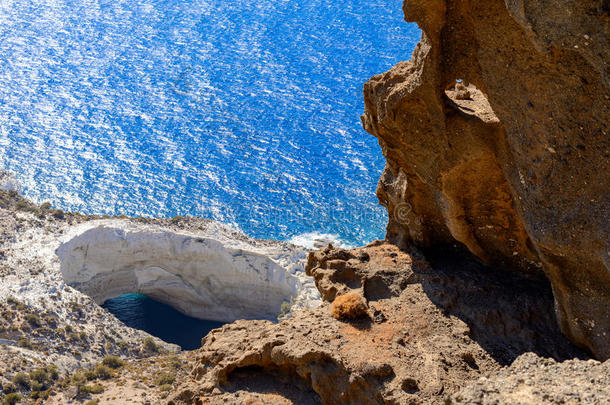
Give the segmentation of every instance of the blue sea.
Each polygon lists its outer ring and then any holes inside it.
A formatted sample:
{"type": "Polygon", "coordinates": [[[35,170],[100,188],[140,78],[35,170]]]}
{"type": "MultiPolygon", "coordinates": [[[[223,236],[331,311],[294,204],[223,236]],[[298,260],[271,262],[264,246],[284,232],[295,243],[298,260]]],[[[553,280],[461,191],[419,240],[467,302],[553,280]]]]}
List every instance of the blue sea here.
{"type": "Polygon", "coordinates": [[[375,186],[385,163],[376,139],[362,130],[359,117],[363,110],[362,83],[410,56],[421,32],[403,21],[400,0],[325,1],[321,0],[253,0],[248,2],[187,0],[0,0],[0,165],[16,174],[27,196],[38,202],[50,201],[55,207],[92,214],[117,214],[172,217],[176,215],[202,216],[231,224],[254,237],[286,240],[308,233],[334,234],[346,244],[359,245],[383,236],[387,216],[375,197],[375,186]]]}

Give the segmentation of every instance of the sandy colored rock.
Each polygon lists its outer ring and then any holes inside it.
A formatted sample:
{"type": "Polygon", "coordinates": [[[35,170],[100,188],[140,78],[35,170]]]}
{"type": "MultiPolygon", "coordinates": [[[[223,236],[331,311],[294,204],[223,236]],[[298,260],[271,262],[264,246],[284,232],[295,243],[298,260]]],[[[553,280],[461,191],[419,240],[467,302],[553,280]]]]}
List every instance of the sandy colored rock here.
{"type": "Polygon", "coordinates": [[[518,358],[510,367],[504,368],[489,378],[481,378],[458,393],[452,396],[448,404],[464,404],[481,405],[504,404],[537,404],[541,405],[562,404],[607,404],[610,400],[610,360],[603,363],[593,360],[570,360],[560,363],[550,359],[541,358],[531,353],[526,353],[518,358]]]}
{"type": "Polygon", "coordinates": [[[561,330],[575,343],[592,351],[600,360],[610,357],[610,223],[610,135],[610,114],[608,64],[610,59],[608,6],[606,2],[589,0],[544,2],[539,0],[468,2],[452,0],[411,0],[404,2],[406,21],[417,22],[424,33],[410,61],[400,63],[386,73],[373,77],[364,87],[365,107],[364,128],[377,137],[388,162],[377,189],[378,198],[388,209],[387,239],[404,247],[412,243],[427,249],[459,244],[495,268],[521,273],[536,278],[545,275],[551,281],[561,330]]]}
{"type": "Polygon", "coordinates": [[[363,294],[368,301],[371,317],[347,322],[337,320],[330,315],[328,303],[314,310],[302,310],[279,324],[263,321],[239,321],[213,331],[202,341],[191,381],[186,381],[169,400],[171,404],[219,403],[223,400],[239,402],[235,392],[273,392],[285,399],[295,398],[295,392],[286,392],[285,384],[300,389],[302,403],[345,404],[371,404],[440,403],[470,382],[489,376],[514,360],[522,353],[530,351],[560,359],[584,356],[561,335],[552,315],[552,294],[544,283],[533,288],[528,280],[502,277],[466,257],[452,256],[450,260],[439,259],[430,265],[417,251],[407,253],[390,244],[378,242],[363,248],[348,250],[329,248],[310,254],[308,269],[320,286],[322,281],[327,289],[320,292],[343,290],[343,281],[331,282],[343,278],[353,281],[346,294],[363,294]],[[252,380],[258,381],[258,388],[252,388],[252,380]],[[404,283],[396,285],[396,276],[404,283]]]}

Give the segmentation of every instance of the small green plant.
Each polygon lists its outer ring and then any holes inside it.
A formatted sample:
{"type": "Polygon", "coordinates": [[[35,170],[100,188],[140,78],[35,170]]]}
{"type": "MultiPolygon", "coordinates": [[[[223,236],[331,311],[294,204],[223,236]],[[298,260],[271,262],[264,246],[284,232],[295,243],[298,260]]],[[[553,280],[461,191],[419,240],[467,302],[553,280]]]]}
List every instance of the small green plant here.
{"type": "Polygon", "coordinates": [[[102,385],[98,384],[95,384],[91,385],[87,385],[82,388],[82,392],[84,393],[97,394],[104,392],[104,388],[102,385]]]}
{"type": "Polygon", "coordinates": [[[160,376],[156,378],[155,383],[157,386],[168,385],[166,384],[172,385],[175,381],[175,374],[165,373],[160,375],[160,376]]]}
{"type": "Polygon", "coordinates": [[[37,392],[42,391],[45,389],[45,385],[44,384],[37,381],[31,381],[30,387],[33,392],[37,392]]]}
{"type": "Polygon", "coordinates": [[[102,364],[111,368],[116,369],[117,369],[125,365],[125,362],[117,356],[112,355],[108,355],[103,359],[102,364]]]}
{"type": "Polygon", "coordinates": [[[151,337],[146,337],[143,341],[143,347],[147,350],[153,352],[157,352],[159,351],[159,347],[151,337]]]}
{"type": "Polygon", "coordinates": [[[113,374],[112,369],[102,364],[98,364],[95,368],[95,373],[97,377],[97,378],[105,380],[111,378],[113,374]]]}
{"type": "Polygon", "coordinates": [[[159,385],[159,390],[163,392],[166,392],[172,390],[172,388],[173,388],[171,384],[164,384],[160,386],[159,385]]]}
{"type": "Polygon", "coordinates": [[[47,367],[46,365],[46,370],[50,379],[53,380],[57,380],[59,377],[58,367],[54,365],[48,365],[47,367]]]}
{"type": "Polygon", "coordinates": [[[23,199],[20,200],[15,203],[15,209],[22,211],[26,211],[31,212],[36,210],[36,206],[28,201],[23,199]]]}
{"type": "Polygon", "coordinates": [[[3,404],[6,405],[14,405],[21,401],[22,397],[19,394],[15,393],[11,393],[4,396],[3,400],[3,404]]]}
{"type": "Polygon", "coordinates": [[[84,384],[84,383],[86,380],[86,378],[83,373],[75,373],[71,378],[71,382],[75,385],[84,384]]]}
{"type": "Polygon", "coordinates": [[[39,391],[34,390],[31,392],[30,397],[33,399],[45,399],[49,398],[51,391],[52,390],[48,389],[46,390],[37,390],[39,391]]]}
{"type": "Polygon", "coordinates": [[[11,381],[17,386],[25,389],[29,389],[30,387],[30,379],[28,375],[24,373],[16,373],[11,381]]]}
{"type": "Polygon", "coordinates": [[[41,326],[40,319],[36,314],[35,314],[30,313],[25,315],[25,318],[32,326],[37,327],[41,326]]]}
{"type": "Polygon", "coordinates": [[[282,302],[280,309],[280,313],[278,316],[278,320],[280,320],[288,315],[294,303],[293,299],[291,297],[290,301],[286,301],[282,302]]]}
{"type": "Polygon", "coordinates": [[[41,210],[46,211],[50,209],[51,207],[51,203],[49,202],[45,202],[41,204],[40,207],[41,210]]]}
{"type": "Polygon", "coordinates": [[[13,383],[9,382],[4,384],[3,384],[1,388],[4,393],[12,393],[16,391],[17,389],[17,388],[13,383]]]}
{"type": "Polygon", "coordinates": [[[98,405],[99,403],[99,401],[97,400],[90,400],[86,402],[85,405],[98,405]]]}
{"type": "Polygon", "coordinates": [[[57,324],[57,320],[54,316],[48,315],[44,317],[44,321],[49,325],[51,326],[55,326],[57,324]]]}
{"type": "Polygon", "coordinates": [[[32,342],[28,339],[24,337],[21,337],[18,341],[18,346],[23,348],[32,349],[33,347],[33,346],[32,342]]]}
{"type": "Polygon", "coordinates": [[[47,373],[47,370],[43,368],[40,368],[30,372],[29,376],[32,381],[35,381],[40,383],[44,383],[48,381],[49,377],[47,373]]]}

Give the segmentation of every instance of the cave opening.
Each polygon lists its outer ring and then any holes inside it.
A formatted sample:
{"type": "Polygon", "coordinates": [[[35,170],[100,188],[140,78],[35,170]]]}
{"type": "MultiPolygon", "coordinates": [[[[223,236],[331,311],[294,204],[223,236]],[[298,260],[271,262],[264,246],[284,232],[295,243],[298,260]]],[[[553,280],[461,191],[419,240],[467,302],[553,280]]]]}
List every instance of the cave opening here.
{"type": "Polygon", "coordinates": [[[186,350],[199,349],[202,339],[210,330],[239,319],[264,319],[276,321],[284,303],[289,302],[298,292],[299,280],[267,256],[254,250],[227,246],[215,239],[154,229],[141,226],[118,226],[114,223],[104,223],[88,229],[79,230],[76,236],[71,235],[56,251],[63,280],[66,284],[87,295],[129,327],[145,331],[169,343],[177,344],[186,350]]]}
{"type": "Polygon", "coordinates": [[[224,322],[199,319],[188,316],[168,305],[142,294],[136,293],[130,293],[106,300],[101,306],[107,310],[126,325],[133,328],[142,330],[167,342],[179,345],[184,350],[195,350],[201,346],[201,340],[211,330],[223,326],[224,322]]]}

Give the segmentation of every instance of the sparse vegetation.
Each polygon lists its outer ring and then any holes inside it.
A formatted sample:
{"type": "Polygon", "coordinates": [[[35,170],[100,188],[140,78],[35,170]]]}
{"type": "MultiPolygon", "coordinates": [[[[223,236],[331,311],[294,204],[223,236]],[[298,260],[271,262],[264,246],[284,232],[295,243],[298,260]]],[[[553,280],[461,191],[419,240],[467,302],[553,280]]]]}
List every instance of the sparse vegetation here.
{"type": "Polygon", "coordinates": [[[16,404],[20,402],[22,398],[19,394],[15,393],[10,393],[3,397],[3,405],[12,405],[16,404]]]}
{"type": "Polygon", "coordinates": [[[163,374],[162,374],[155,380],[155,384],[158,386],[169,385],[173,384],[175,381],[175,374],[165,373],[163,374]]]}
{"type": "Polygon", "coordinates": [[[143,346],[147,351],[154,352],[158,352],[159,350],[159,348],[155,341],[150,337],[146,337],[143,341],[143,346]]]}
{"type": "Polygon", "coordinates": [[[163,392],[166,392],[172,390],[172,388],[173,388],[171,384],[164,384],[160,386],[159,385],[159,390],[163,392]]]}
{"type": "Polygon", "coordinates": [[[286,301],[282,302],[280,309],[280,312],[278,316],[278,320],[280,320],[286,316],[290,311],[294,303],[293,299],[291,297],[290,301],[286,301]]]}
{"type": "Polygon", "coordinates": [[[15,203],[15,209],[22,211],[33,212],[37,210],[37,206],[27,200],[23,199],[21,199],[15,203]]]}
{"type": "Polygon", "coordinates": [[[111,368],[102,364],[98,364],[94,369],[96,377],[100,379],[108,379],[112,377],[113,373],[111,368]]]}
{"type": "Polygon", "coordinates": [[[49,377],[46,370],[42,368],[32,371],[29,375],[30,379],[37,382],[41,383],[45,383],[49,378],[49,377]]]}
{"type": "Polygon", "coordinates": [[[29,324],[35,327],[37,327],[41,326],[41,322],[39,317],[35,314],[31,313],[29,313],[25,315],[25,319],[27,320],[29,324]]]}
{"type": "Polygon", "coordinates": [[[52,214],[54,218],[61,220],[63,220],[65,217],[64,211],[60,210],[61,209],[56,209],[55,211],[54,209],[52,214]]]}
{"type": "Polygon", "coordinates": [[[84,393],[95,394],[99,394],[103,392],[104,392],[104,388],[102,385],[98,384],[95,384],[91,385],[87,385],[82,388],[82,392],[84,393]]]}
{"type": "Polygon", "coordinates": [[[367,315],[367,305],[363,297],[356,293],[348,293],[343,295],[336,297],[331,306],[330,311],[332,316],[336,319],[357,319],[367,315]]]}
{"type": "Polygon", "coordinates": [[[23,373],[19,373],[15,374],[12,380],[13,384],[24,389],[29,389],[30,387],[30,378],[27,374],[23,373]]]}
{"type": "Polygon", "coordinates": [[[125,362],[117,356],[109,355],[104,358],[102,362],[103,365],[114,369],[117,369],[125,365],[125,362]]]}

